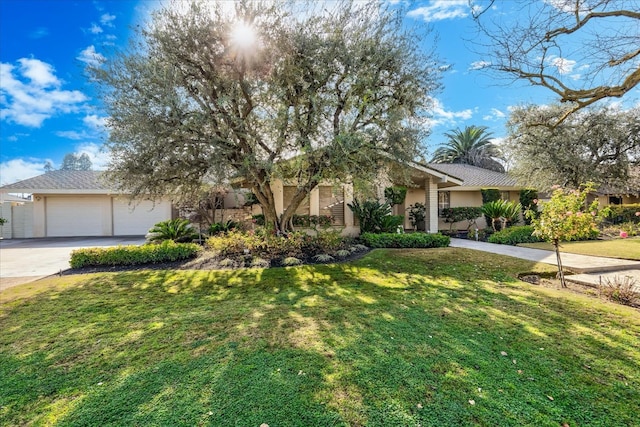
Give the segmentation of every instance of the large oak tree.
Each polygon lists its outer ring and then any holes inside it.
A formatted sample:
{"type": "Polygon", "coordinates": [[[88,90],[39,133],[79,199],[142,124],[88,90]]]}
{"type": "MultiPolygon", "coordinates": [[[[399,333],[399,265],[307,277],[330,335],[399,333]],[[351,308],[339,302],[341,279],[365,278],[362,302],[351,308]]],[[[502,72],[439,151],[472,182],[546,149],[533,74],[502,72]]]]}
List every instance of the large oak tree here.
{"type": "Polygon", "coordinates": [[[305,3],[303,8],[299,2],[240,2],[229,8],[230,2],[177,1],[153,14],[151,21],[140,29],[130,48],[91,72],[100,85],[109,117],[111,161],[107,175],[123,190],[137,196],[188,195],[203,184],[217,184],[242,176],[256,195],[268,222],[284,232],[296,208],[322,180],[371,177],[384,159],[409,160],[419,153],[424,112],[437,85],[437,64],[432,54],[419,49],[419,37],[402,29],[402,14],[377,2],[305,3]],[[270,185],[276,178],[289,180],[297,189],[281,217],[276,214],[275,198],[270,185]]]}
{"type": "Polygon", "coordinates": [[[629,183],[631,168],[640,163],[640,108],[625,110],[612,107],[588,108],[575,113],[558,125],[552,126],[564,112],[564,107],[557,105],[551,106],[523,106],[513,110],[508,122],[508,136],[505,142],[505,151],[509,154],[514,165],[510,172],[518,177],[522,183],[532,187],[545,190],[555,185],[577,189],[582,184],[590,181],[600,185],[605,184],[614,188],[623,188],[629,183]]]}

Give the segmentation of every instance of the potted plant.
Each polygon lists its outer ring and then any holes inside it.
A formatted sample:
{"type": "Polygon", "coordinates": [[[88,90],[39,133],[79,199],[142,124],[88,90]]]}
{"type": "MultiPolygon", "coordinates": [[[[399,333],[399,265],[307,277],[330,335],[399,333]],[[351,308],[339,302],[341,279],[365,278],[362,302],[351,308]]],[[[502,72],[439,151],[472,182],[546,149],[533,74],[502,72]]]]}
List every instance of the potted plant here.
{"type": "Polygon", "coordinates": [[[415,230],[425,230],[426,209],[425,205],[421,203],[417,202],[417,203],[410,205],[408,209],[409,213],[409,218],[411,223],[415,230]]]}

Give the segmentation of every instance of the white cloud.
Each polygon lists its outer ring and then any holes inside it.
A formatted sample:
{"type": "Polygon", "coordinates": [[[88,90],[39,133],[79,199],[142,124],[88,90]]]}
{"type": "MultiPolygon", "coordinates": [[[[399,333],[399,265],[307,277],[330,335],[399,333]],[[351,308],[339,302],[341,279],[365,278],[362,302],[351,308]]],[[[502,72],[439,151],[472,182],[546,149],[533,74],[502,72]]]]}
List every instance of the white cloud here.
{"type": "Polygon", "coordinates": [[[551,65],[555,66],[560,74],[570,74],[573,70],[574,66],[576,65],[576,61],[564,58],[558,57],[553,57],[549,59],[551,65]]]}
{"type": "Polygon", "coordinates": [[[23,58],[19,60],[20,68],[8,63],[0,63],[0,119],[30,127],[40,127],[45,120],[55,115],[77,111],[83,102],[88,99],[82,92],[75,90],[60,90],[63,82],[54,75],[55,70],[51,65],[36,59],[23,58]]]}
{"type": "Polygon", "coordinates": [[[116,16],[115,15],[111,15],[108,13],[106,13],[101,16],[100,21],[101,24],[107,26],[113,26],[113,22],[116,18],[116,16]]]}
{"type": "Polygon", "coordinates": [[[465,18],[469,15],[470,9],[467,0],[431,0],[427,6],[417,8],[408,12],[408,16],[417,18],[421,18],[426,22],[431,22],[449,19],[465,18]]]}
{"type": "Polygon", "coordinates": [[[502,111],[495,108],[491,108],[490,112],[491,113],[484,116],[483,115],[483,120],[491,121],[495,121],[506,118],[506,114],[502,112],[502,111]]]}
{"type": "Polygon", "coordinates": [[[103,131],[106,124],[106,117],[100,117],[94,114],[93,115],[89,115],[84,117],[83,119],[83,123],[88,126],[95,130],[103,131]]]}
{"type": "Polygon", "coordinates": [[[31,158],[25,159],[20,158],[16,159],[13,159],[0,163],[0,185],[4,185],[9,184],[36,176],[44,173],[45,172],[44,168],[47,161],[51,161],[47,159],[35,159],[31,158]]]}
{"type": "Polygon", "coordinates": [[[74,140],[85,140],[91,138],[91,136],[85,131],[80,132],[74,131],[57,131],[54,135],[64,138],[74,140]]]}
{"type": "Polygon", "coordinates": [[[99,34],[103,32],[103,28],[94,23],[93,22],[90,28],[89,27],[89,32],[93,34],[99,34]]]}
{"type": "Polygon", "coordinates": [[[106,60],[104,56],[96,51],[94,46],[92,44],[80,52],[79,57],[75,58],[91,66],[98,66],[106,60]]]}
{"type": "Polygon", "coordinates": [[[433,105],[431,111],[432,119],[431,117],[430,122],[431,126],[442,125],[442,124],[455,125],[457,124],[458,120],[466,120],[470,119],[473,115],[474,111],[471,109],[467,109],[460,111],[447,111],[442,104],[438,99],[432,99],[433,105]]]}
{"type": "Polygon", "coordinates": [[[475,61],[471,63],[469,68],[467,69],[470,70],[479,70],[487,67],[491,65],[492,65],[492,63],[488,61],[484,61],[482,60],[480,61],[475,61]]]}
{"type": "Polygon", "coordinates": [[[89,157],[92,163],[92,168],[95,170],[102,170],[106,169],[109,162],[111,158],[110,154],[107,150],[103,149],[101,145],[94,143],[84,143],[76,146],[76,154],[81,154],[86,153],[89,157]]]}

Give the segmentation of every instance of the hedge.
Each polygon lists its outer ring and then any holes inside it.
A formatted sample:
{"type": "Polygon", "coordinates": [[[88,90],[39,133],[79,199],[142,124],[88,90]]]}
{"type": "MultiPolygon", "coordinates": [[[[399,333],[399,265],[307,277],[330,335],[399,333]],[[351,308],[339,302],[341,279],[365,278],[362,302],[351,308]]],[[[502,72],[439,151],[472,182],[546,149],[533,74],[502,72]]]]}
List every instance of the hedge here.
{"type": "Polygon", "coordinates": [[[377,234],[371,233],[363,233],[360,237],[364,244],[372,248],[426,248],[447,247],[450,243],[450,238],[441,234],[411,233],[406,234],[392,233],[381,233],[377,234]]]}
{"type": "Polygon", "coordinates": [[[168,240],[160,244],[134,245],[122,246],[103,248],[86,248],[75,250],[71,253],[70,266],[73,268],[79,268],[97,266],[123,266],[175,261],[187,259],[197,256],[201,249],[199,245],[192,243],[178,243],[168,240]]]}
{"type": "Polygon", "coordinates": [[[607,216],[608,222],[615,224],[619,224],[623,223],[628,222],[640,223],[640,216],[636,216],[636,212],[640,212],[640,204],[626,204],[621,205],[612,205],[608,206],[609,212],[607,216]]]}
{"type": "Polygon", "coordinates": [[[510,227],[492,234],[488,239],[488,243],[493,243],[511,245],[516,245],[522,243],[531,243],[540,242],[542,239],[532,235],[534,228],[531,226],[513,226],[515,227],[510,227]]]}

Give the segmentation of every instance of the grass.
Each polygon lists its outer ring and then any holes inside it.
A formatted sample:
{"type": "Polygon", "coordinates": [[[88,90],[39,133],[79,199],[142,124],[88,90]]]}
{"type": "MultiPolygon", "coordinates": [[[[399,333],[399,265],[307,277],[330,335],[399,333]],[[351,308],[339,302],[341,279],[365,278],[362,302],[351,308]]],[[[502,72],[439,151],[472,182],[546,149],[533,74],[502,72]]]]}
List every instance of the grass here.
{"type": "Polygon", "coordinates": [[[142,271],[53,278],[0,293],[0,425],[29,425],[260,426],[453,426],[481,425],[520,426],[593,426],[638,425],[637,404],[640,399],[640,313],[636,310],[565,291],[537,287],[516,280],[517,272],[552,271],[552,266],[461,249],[448,248],[425,250],[378,250],[353,263],[295,267],[283,269],[228,271],[142,271]]]}
{"type": "MultiPolygon", "coordinates": [[[[640,260],[640,238],[629,238],[627,239],[601,240],[570,242],[566,242],[562,243],[560,248],[561,252],[577,254],[636,260],[640,260]]],[[[553,245],[547,242],[529,243],[517,245],[520,246],[539,249],[554,250],[553,245]]]]}

